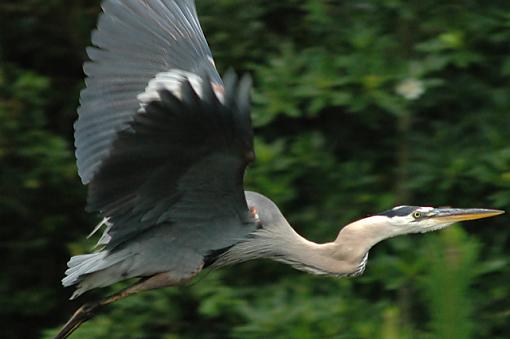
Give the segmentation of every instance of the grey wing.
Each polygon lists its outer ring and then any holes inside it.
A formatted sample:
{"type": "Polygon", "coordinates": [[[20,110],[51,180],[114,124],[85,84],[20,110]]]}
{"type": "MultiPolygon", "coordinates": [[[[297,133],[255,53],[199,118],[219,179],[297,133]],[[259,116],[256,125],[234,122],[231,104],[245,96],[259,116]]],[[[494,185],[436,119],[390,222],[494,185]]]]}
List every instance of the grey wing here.
{"type": "Polygon", "coordinates": [[[87,49],[91,61],[85,65],[87,87],[81,94],[78,120],[75,125],[75,139],[78,168],[83,182],[89,186],[88,209],[99,213],[109,221],[100,241],[102,252],[71,257],[63,282],[65,286],[80,284],[75,296],[91,288],[105,286],[128,277],[149,275],[169,270],[181,276],[198,269],[209,252],[230,246],[254,230],[256,226],[249,212],[243,190],[243,177],[246,166],[254,158],[249,101],[250,82],[248,78],[239,82],[234,75],[226,77],[224,86],[214,67],[210,51],[200,28],[192,0],[107,0],[103,2],[103,12],[92,40],[95,47],[87,49]]]}
{"type": "Polygon", "coordinates": [[[113,140],[118,131],[125,129],[129,121],[133,120],[141,104],[138,96],[144,92],[150,81],[158,75],[176,69],[182,74],[206,73],[212,83],[222,86],[222,82],[215,68],[211,53],[198,21],[193,0],[154,0],[150,1],[132,0],[107,0],[102,3],[103,12],[100,17],[97,30],[92,34],[92,43],[95,47],[88,48],[87,52],[91,62],[85,63],[86,87],[82,92],[80,99],[79,118],[75,124],[75,141],[78,172],[84,184],[90,182],[105,157],[109,154],[113,140]]]}
{"type": "Polygon", "coordinates": [[[212,232],[207,225],[218,224],[234,224],[239,237],[250,231],[252,224],[243,190],[243,180],[245,168],[254,158],[249,102],[250,79],[246,77],[238,83],[236,76],[232,74],[225,79],[225,96],[221,102],[214,92],[211,83],[207,81],[202,82],[201,98],[187,81],[182,86],[182,99],[163,89],[159,94],[161,99],[149,103],[144,113],[138,114],[126,130],[120,132],[112,145],[110,156],[105,159],[89,185],[88,210],[98,211],[109,220],[107,249],[111,249],[148,229],[163,224],[167,226],[188,224],[199,225],[200,229],[208,238],[225,237],[227,242],[233,241],[220,232],[212,232]]]}
{"type": "Polygon", "coordinates": [[[244,169],[254,158],[252,134],[249,112],[249,100],[250,80],[246,77],[239,83],[234,75],[225,77],[225,94],[221,102],[209,81],[203,81],[199,97],[189,82],[184,82],[180,98],[168,90],[159,91],[159,99],[148,103],[143,113],[138,114],[126,129],[117,134],[108,157],[103,161],[97,173],[89,183],[88,208],[101,213],[109,221],[103,237],[101,252],[71,257],[63,285],[80,284],[73,298],[89,289],[108,285],[130,277],[147,276],[162,272],[170,272],[177,277],[187,277],[199,271],[208,255],[238,242],[256,229],[256,223],[248,209],[243,186],[244,169]]]}

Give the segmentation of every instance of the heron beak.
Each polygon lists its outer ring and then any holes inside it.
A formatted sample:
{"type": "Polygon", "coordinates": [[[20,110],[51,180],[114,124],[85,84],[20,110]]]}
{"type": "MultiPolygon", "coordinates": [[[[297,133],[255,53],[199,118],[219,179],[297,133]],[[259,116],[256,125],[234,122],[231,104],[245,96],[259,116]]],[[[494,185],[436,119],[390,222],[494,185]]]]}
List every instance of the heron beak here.
{"type": "Polygon", "coordinates": [[[430,217],[432,219],[440,221],[453,222],[472,220],[491,217],[505,213],[505,211],[501,210],[485,209],[471,208],[467,209],[447,208],[436,208],[432,213],[430,217]]]}

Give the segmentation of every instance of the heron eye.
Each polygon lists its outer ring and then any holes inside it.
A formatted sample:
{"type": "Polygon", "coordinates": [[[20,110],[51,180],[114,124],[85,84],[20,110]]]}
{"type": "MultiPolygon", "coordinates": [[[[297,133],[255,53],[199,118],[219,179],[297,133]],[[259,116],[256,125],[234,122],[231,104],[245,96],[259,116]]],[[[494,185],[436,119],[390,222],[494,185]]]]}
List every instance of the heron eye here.
{"type": "Polygon", "coordinates": [[[420,212],[416,211],[415,211],[412,216],[416,219],[419,219],[422,215],[420,212]]]}

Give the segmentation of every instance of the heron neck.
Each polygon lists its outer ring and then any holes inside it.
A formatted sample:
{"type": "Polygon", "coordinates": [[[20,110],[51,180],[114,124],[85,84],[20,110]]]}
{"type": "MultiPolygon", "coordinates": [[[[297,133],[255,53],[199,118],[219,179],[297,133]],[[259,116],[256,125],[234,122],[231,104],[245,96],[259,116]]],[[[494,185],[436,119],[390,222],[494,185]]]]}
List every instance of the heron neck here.
{"type": "Polygon", "coordinates": [[[319,244],[306,239],[300,235],[283,219],[282,223],[277,223],[278,227],[267,227],[259,231],[257,237],[251,242],[247,242],[249,246],[263,249],[259,251],[248,250],[240,252],[264,253],[256,257],[268,257],[274,260],[289,264],[298,269],[316,274],[341,275],[357,275],[363,271],[366,261],[368,252],[373,245],[389,237],[398,235],[395,229],[382,220],[375,217],[371,217],[349,224],[342,229],[335,241],[319,244]],[[268,243],[272,245],[267,249],[268,243]]]}
{"type": "Polygon", "coordinates": [[[335,244],[332,242],[323,244],[319,244],[308,240],[295,233],[295,238],[291,245],[288,241],[273,252],[278,254],[271,257],[275,260],[292,265],[294,268],[314,274],[323,275],[347,275],[357,270],[361,259],[357,261],[346,260],[339,258],[335,255],[335,244]]]}
{"type": "Polygon", "coordinates": [[[375,216],[356,221],[343,227],[334,242],[336,250],[336,254],[338,257],[347,258],[351,257],[358,258],[362,257],[376,244],[382,240],[396,236],[400,234],[398,229],[379,216],[375,216]]]}
{"type": "Polygon", "coordinates": [[[274,252],[279,254],[272,259],[289,264],[298,269],[315,274],[340,275],[357,275],[363,272],[367,257],[366,256],[371,246],[376,243],[375,239],[371,242],[363,238],[363,232],[359,232],[362,228],[352,224],[345,227],[335,241],[321,244],[306,239],[293,230],[290,226],[287,228],[292,234],[288,234],[294,241],[286,241],[276,248],[274,252]]]}

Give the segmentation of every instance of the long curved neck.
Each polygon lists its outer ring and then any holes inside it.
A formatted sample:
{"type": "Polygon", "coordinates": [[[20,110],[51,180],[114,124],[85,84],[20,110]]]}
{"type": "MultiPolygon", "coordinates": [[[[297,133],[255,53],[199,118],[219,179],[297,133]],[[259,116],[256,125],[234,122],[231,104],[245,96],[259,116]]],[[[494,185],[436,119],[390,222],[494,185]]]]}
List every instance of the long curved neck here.
{"type": "Polygon", "coordinates": [[[398,229],[387,223],[385,218],[380,216],[374,216],[359,220],[349,224],[342,228],[334,242],[336,250],[336,256],[342,258],[363,255],[369,251],[374,245],[383,240],[396,236],[400,234],[398,229]]]}
{"type": "Polygon", "coordinates": [[[288,243],[280,251],[282,256],[272,258],[290,264],[299,269],[317,274],[348,275],[356,275],[362,273],[367,257],[368,252],[373,245],[387,238],[398,235],[395,229],[378,217],[371,217],[357,221],[346,226],[341,230],[336,239],[332,242],[321,244],[317,244],[302,237],[289,226],[293,241],[290,247],[288,243]]]}
{"type": "Polygon", "coordinates": [[[369,217],[352,223],[344,227],[333,242],[318,244],[308,240],[299,235],[290,225],[274,203],[268,198],[253,192],[246,192],[246,198],[249,206],[255,208],[260,218],[261,228],[254,232],[250,238],[233,246],[222,258],[221,265],[261,258],[268,258],[289,264],[298,269],[317,274],[348,275],[362,273],[369,249],[378,242],[392,236],[398,235],[397,230],[387,223],[387,219],[380,216],[369,217]]]}

